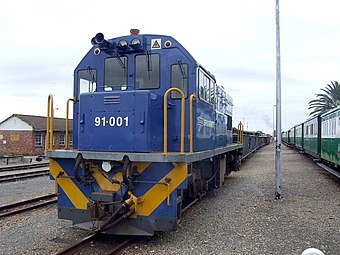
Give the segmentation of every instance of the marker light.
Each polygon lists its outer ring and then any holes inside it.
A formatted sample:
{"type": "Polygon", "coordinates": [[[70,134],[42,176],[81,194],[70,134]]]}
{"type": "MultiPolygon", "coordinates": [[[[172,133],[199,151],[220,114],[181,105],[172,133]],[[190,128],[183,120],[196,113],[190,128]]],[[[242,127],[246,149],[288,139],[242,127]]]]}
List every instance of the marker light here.
{"type": "Polygon", "coordinates": [[[99,48],[95,48],[94,50],[94,54],[97,55],[99,55],[101,51],[99,48]]]}
{"type": "Polygon", "coordinates": [[[171,41],[167,40],[164,44],[165,47],[167,48],[171,47],[172,44],[171,41]]]}
{"type": "Polygon", "coordinates": [[[120,40],[118,43],[117,47],[120,48],[122,48],[127,47],[128,43],[126,40],[120,40]]]}
{"type": "Polygon", "coordinates": [[[101,167],[105,172],[109,172],[110,171],[112,167],[109,161],[103,161],[101,165],[101,167]]]}
{"type": "Polygon", "coordinates": [[[130,44],[131,47],[135,49],[139,47],[141,45],[141,41],[137,38],[136,38],[132,39],[132,40],[130,44]]]}
{"type": "Polygon", "coordinates": [[[140,31],[138,30],[140,29],[131,29],[130,31],[131,35],[138,35],[140,31]]]}

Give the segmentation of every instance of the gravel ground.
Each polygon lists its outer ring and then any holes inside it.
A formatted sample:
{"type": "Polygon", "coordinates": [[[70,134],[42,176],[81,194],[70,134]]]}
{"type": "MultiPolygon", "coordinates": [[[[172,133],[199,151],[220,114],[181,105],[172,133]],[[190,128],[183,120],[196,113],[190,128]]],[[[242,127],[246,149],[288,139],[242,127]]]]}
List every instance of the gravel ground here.
{"type": "Polygon", "coordinates": [[[49,194],[54,193],[54,182],[48,178],[50,176],[45,176],[14,182],[0,183],[0,205],[9,204],[7,203],[15,202],[40,196],[49,194]]]}
{"type": "Polygon", "coordinates": [[[261,149],[250,158],[242,164],[241,171],[231,174],[222,188],[215,192],[215,196],[209,196],[189,210],[184,216],[176,232],[162,234],[155,238],[140,240],[123,253],[126,254],[262,254],[301,254],[303,250],[309,247],[316,247],[324,251],[325,255],[333,255],[340,254],[340,194],[339,181],[314,164],[311,159],[284,146],[282,154],[283,164],[282,199],[275,202],[275,172],[274,168],[275,153],[273,143],[261,149]]]}
{"type": "MultiPolygon", "coordinates": [[[[223,187],[201,201],[185,212],[177,231],[159,234],[150,238],[140,238],[122,253],[127,255],[132,254],[270,254],[301,254],[303,250],[309,247],[315,247],[320,249],[327,255],[334,255],[339,254],[340,248],[340,181],[336,179],[313,163],[311,159],[283,146],[283,172],[282,191],[283,199],[274,202],[275,189],[274,148],[272,144],[261,149],[249,159],[242,164],[241,171],[231,174],[223,187]]],[[[31,212],[1,220],[0,229],[0,254],[51,254],[86,236],[88,232],[72,228],[71,222],[57,219],[56,206],[51,206],[41,210],[35,210],[31,212]]],[[[26,186],[29,190],[11,194],[23,188],[12,183],[13,189],[9,190],[10,184],[0,184],[0,204],[4,201],[7,196],[13,197],[26,195],[37,187],[37,192],[48,192],[53,190],[53,182],[36,184],[31,183],[43,178],[28,180],[26,186]]]]}

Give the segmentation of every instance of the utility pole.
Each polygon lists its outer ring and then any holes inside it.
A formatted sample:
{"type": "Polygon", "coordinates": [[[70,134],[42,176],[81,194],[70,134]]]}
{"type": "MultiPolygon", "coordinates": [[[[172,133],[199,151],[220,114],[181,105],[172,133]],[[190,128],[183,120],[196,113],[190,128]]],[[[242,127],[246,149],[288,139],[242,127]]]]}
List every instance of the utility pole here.
{"type": "Polygon", "coordinates": [[[282,143],[281,134],[281,70],[280,47],[280,33],[279,4],[279,0],[276,0],[276,143],[275,166],[275,199],[277,200],[281,199],[281,177],[282,173],[281,164],[281,147],[282,143]]]}

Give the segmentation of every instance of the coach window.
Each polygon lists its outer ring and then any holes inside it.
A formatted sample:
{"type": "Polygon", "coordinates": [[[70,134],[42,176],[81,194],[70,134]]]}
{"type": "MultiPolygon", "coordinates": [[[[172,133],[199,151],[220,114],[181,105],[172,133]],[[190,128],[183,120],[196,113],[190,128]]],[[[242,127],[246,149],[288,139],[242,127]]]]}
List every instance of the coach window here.
{"type": "Polygon", "coordinates": [[[160,87],[160,59],[159,54],[147,54],[143,55],[137,55],[135,58],[135,89],[156,89],[160,87]]]}
{"type": "MultiPolygon", "coordinates": [[[[180,89],[184,94],[185,96],[185,98],[187,98],[188,90],[188,66],[187,64],[183,64],[179,65],[176,64],[171,66],[171,87],[180,89]]],[[[171,98],[178,99],[176,98],[181,98],[180,94],[178,92],[174,91],[172,92],[171,93],[171,98]]]]}
{"type": "Polygon", "coordinates": [[[78,71],[78,95],[88,92],[94,92],[96,89],[97,73],[96,69],[93,69],[89,67],[85,70],[82,70],[78,71]]]}
{"type": "Polygon", "coordinates": [[[116,56],[118,57],[106,58],[105,61],[105,87],[122,87],[127,86],[127,57],[123,56],[124,57],[120,57],[116,56]]]}
{"type": "Polygon", "coordinates": [[[310,130],[310,134],[313,135],[314,135],[314,125],[313,123],[310,127],[311,129],[310,130]]]}

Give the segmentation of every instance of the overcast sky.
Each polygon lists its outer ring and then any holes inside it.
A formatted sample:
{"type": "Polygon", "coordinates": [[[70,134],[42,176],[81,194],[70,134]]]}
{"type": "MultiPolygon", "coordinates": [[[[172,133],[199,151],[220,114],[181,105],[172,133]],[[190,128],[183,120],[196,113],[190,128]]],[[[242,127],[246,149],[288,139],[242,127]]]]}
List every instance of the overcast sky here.
{"type": "MultiPolygon", "coordinates": [[[[72,97],[73,70],[91,47],[90,40],[98,32],[103,32],[107,39],[119,36],[128,35],[131,28],[139,28],[141,33],[170,35],[180,42],[193,56],[197,61],[214,74],[219,84],[223,85],[234,101],[234,127],[240,121],[244,121],[246,130],[261,130],[271,134],[273,126],[273,106],[275,102],[276,73],[275,32],[275,0],[255,0],[165,1],[146,0],[142,1],[38,1],[22,1],[12,0],[1,3],[0,16],[0,29],[1,33],[0,48],[0,122],[14,113],[46,116],[47,95],[53,93],[56,117],[65,117],[66,98],[72,97]]],[[[339,16],[340,2],[333,0],[286,0],[280,1],[282,93],[282,129],[286,130],[309,117],[308,103],[323,87],[335,80],[340,81],[340,21],[339,16]]]]}

